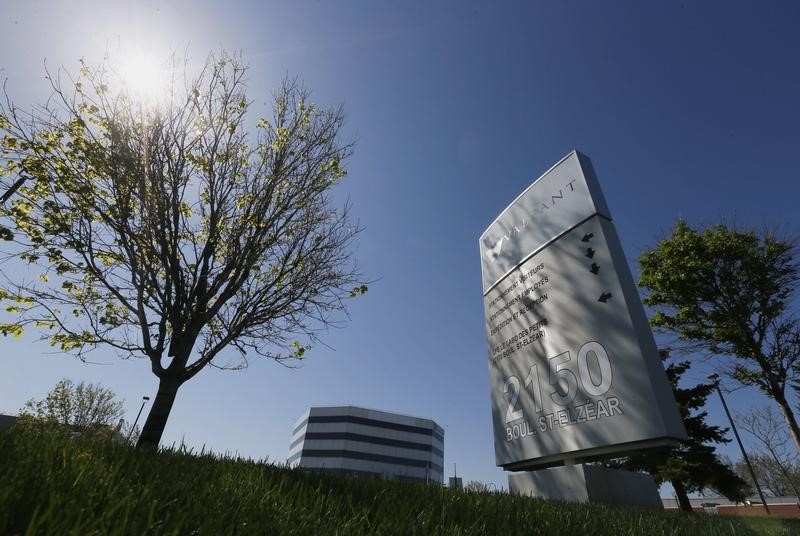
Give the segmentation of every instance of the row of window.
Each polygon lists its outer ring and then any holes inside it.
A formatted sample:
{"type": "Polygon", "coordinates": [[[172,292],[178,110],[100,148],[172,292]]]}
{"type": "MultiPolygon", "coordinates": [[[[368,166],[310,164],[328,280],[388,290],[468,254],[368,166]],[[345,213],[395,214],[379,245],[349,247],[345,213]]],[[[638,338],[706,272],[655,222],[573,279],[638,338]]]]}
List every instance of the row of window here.
{"type": "Polygon", "coordinates": [[[290,464],[301,458],[344,458],[365,461],[379,462],[410,467],[426,468],[439,474],[443,474],[443,469],[441,465],[429,461],[377,454],[354,451],[345,449],[337,450],[309,449],[304,449],[291,456],[286,462],[290,464]]]}
{"type": "Polygon", "coordinates": [[[442,458],[443,454],[442,450],[430,444],[419,443],[408,441],[373,436],[349,432],[307,432],[291,443],[290,450],[305,440],[347,440],[384,446],[388,446],[404,448],[434,453],[442,458]]]}
{"type": "Polygon", "coordinates": [[[408,425],[349,415],[316,416],[312,415],[297,425],[292,433],[294,435],[309,423],[347,423],[360,424],[374,427],[413,433],[430,436],[435,438],[442,442],[444,441],[443,434],[437,430],[430,428],[408,425]]]}

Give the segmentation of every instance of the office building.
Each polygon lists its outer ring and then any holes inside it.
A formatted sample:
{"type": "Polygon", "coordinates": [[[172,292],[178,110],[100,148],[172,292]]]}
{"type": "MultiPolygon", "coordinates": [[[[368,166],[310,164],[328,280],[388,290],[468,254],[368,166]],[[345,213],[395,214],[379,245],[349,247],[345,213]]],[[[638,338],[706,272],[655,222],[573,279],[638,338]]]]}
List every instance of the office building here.
{"type": "Polygon", "coordinates": [[[432,420],[349,406],[311,407],[296,423],[291,441],[287,462],[290,466],[355,474],[380,475],[388,479],[402,479],[441,483],[443,479],[443,454],[444,430],[432,420]]]}

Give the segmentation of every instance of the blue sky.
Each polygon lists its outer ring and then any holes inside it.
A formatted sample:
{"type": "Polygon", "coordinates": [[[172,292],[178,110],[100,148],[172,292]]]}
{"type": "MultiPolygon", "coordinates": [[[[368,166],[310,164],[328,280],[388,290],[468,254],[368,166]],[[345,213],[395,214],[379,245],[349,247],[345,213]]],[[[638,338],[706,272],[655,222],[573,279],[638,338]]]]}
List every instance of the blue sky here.
{"type": "MultiPolygon", "coordinates": [[[[743,226],[779,225],[799,233],[796,205],[800,195],[796,158],[800,140],[799,6],[790,2],[498,2],[31,2],[5,1],[0,26],[0,73],[16,103],[27,104],[46,98],[43,63],[75,70],[78,58],[98,61],[108,46],[143,47],[157,52],[186,49],[199,62],[213,49],[241,50],[250,65],[249,93],[259,106],[287,73],[304,79],[320,105],[344,105],[348,120],[345,134],[359,140],[337,201],[351,200],[355,216],[365,228],[355,252],[363,271],[375,280],[366,296],[353,302],[346,328],[330,331],[297,370],[260,360],[243,372],[205,371],[181,388],[164,440],[276,460],[285,459],[293,420],[311,405],[351,404],[433,418],[446,429],[446,472],[451,475],[454,462],[463,478],[506,484],[504,474],[494,467],[478,245],[478,237],[497,214],[534,179],[574,148],[591,157],[634,274],[636,257],[683,217],[692,224],[735,222],[743,226]]],[[[110,351],[97,352],[88,365],[26,339],[0,339],[0,412],[14,412],[30,397],[42,397],[60,377],[103,383],[125,399],[129,418],[134,418],[142,395],[154,396],[156,383],[145,360],[119,361],[110,351]]],[[[769,403],[754,391],[738,390],[729,398],[736,409],[769,403]]],[[[713,423],[724,424],[721,408],[714,398],[708,406],[713,423]]]]}

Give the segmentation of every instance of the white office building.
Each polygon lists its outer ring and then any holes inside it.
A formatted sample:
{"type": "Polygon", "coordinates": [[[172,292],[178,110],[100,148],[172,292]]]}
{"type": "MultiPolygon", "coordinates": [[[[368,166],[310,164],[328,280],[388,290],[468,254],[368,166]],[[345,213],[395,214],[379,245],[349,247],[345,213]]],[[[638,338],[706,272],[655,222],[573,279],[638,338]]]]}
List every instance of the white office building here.
{"type": "Polygon", "coordinates": [[[343,473],[379,475],[389,479],[402,479],[441,483],[443,479],[443,450],[444,430],[432,420],[349,406],[312,407],[296,422],[291,441],[287,463],[294,467],[329,470],[343,473]]]}

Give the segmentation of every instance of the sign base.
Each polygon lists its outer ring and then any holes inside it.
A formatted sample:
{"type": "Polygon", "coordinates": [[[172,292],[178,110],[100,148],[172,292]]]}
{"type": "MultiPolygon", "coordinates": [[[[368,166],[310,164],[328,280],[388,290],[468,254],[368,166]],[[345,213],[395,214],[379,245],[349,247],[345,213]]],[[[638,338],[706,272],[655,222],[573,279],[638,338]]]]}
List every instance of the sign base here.
{"type": "Polygon", "coordinates": [[[647,474],[583,464],[554,467],[533,471],[510,473],[508,477],[509,489],[512,494],[523,495],[570,502],[597,503],[663,509],[657,486],[651,476],[647,474]]]}

